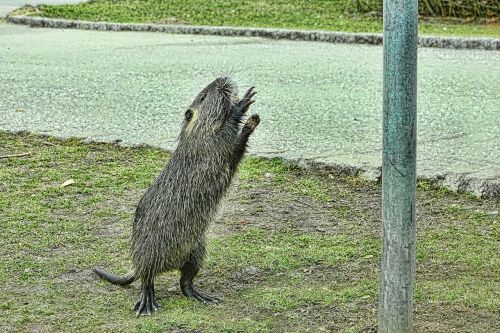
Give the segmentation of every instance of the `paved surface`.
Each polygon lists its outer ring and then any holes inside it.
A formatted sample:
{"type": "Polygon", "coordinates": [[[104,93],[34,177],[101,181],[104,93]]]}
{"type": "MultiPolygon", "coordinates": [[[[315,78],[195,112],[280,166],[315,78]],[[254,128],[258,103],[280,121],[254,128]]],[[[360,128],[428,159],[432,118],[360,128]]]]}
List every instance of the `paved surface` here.
{"type": "Polygon", "coordinates": [[[34,6],[44,4],[50,5],[51,4],[55,5],[66,4],[70,4],[74,3],[83,2],[82,0],[0,0],[0,18],[5,18],[9,13],[15,9],[27,4],[34,6]]]}
{"type": "MultiPolygon", "coordinates": [[[[253,38],[177,35],[154,33],[35,29],[5,24],[0,29],[0,130],[29,130],[61,136],[83,136],[102,141],[120,139],[129,144],[143,143],[173,149],[185,108],[202,87],[220,73],[230,73],[239,81],[243,89],[254,84],[258,88],[257,102],[251,109],[261,115],[262,122],[251,141],[251,153],[370,168],[380,166],[381,139],[382,47],[373,46],[264,40],[253,38]]],[[[467,174],[474,179],[500,179],[500,52],[476,50],[419,49],[418,174],[427,178],[447,174],[467,174]]]]}

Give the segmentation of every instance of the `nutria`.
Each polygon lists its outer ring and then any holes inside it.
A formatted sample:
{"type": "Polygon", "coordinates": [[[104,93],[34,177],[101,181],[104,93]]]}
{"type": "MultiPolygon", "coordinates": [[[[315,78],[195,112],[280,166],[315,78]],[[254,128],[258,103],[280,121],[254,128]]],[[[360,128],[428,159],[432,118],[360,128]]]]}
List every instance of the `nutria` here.
{"type": "Polygon", "coordinates": [[[137,315],[150,314],[159,308],[154,291],[154,278],[162,272],[179,269],[181,273],[180,282],[181,290],[186,297],[205,303],[217,303],[221,300],[196,289],[193,285],[193,279],[197,274],[204,259],[206,251],[205,241],[207,228],[214,216],[221,201],[246,150],[248,138],[261,120],[255,113],[241,126],[243,116],[254,101],[252,97],[257,93],[251,87],[240,101],[237,96],[237,85],[228,77],[219,77],[200,92],[186,112],[176,148],[166,166],[152,185],[145,192],[136,208],[132,231],[132,271],[124,276],[117,276],[96,268],[95,272],[101,277],[115,284],[126,285],[141,278],[141,296],[133,308],[137,315]]]}

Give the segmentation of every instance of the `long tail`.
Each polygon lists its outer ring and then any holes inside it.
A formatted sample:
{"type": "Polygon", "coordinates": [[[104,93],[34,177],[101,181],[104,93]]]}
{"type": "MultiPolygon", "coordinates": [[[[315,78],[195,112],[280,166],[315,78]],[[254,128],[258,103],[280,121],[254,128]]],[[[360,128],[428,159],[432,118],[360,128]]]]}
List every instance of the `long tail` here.
{"type": "Polygon", "coordinates": [[[120,276],[108,273],[98,268],[94,268],[94,272],[102,278],[114,284],[120,285],[123,286],[128,285],[135,281],[137,277],[134,271],[130,271],[130,272],[123,276],[120,276]]]}

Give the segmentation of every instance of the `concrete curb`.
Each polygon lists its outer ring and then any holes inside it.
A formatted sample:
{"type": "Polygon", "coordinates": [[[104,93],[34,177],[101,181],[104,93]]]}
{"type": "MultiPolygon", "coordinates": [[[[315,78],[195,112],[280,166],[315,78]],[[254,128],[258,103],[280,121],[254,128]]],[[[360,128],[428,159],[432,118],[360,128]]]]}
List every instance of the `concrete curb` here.
{"type": "MultiPolygon", "coordinates": [[[[326,163],[310,159],[298,158],[284,158],[279,155],[271,154],[247,153],[247,156],[251,156],[261,158],[268,160],[273,159],[278,159],[296,166],[301,169],[306,170],[310,170],[325,175],[334,175],[355,176],[368,181],[380,183],[382,179],[382,168],[365,165],[350,165],[339,163],[326,163]]],[[[447,174],[434,177],[427,177],[417,176],[417,180],[424,180],[428,181],[434,186],[447,188],[453,192],[462,193],[468,193],[483,199],[493,199],[500,198],[500,178],[480,179],[468,174],[447,174]]],[[[20,130],[18,131],[7,131],[16,134],[29,133],[41,136],[53,137],[65,140],[72,138],[77,138],[81,139],[86,143],[106,143],[115,144],[122,147],[131,147],[135,148],[148,147],[158,148],[166,151],[172,153],[173,149],[166,148],[158,145],[142,144],[135,144],[123,143],[122,139],[114,140],[104,140],[79,136],[65,136],[50,134],[29,130],[20,130]]]]}
{"type": "Polygon", "coordinates": [[[500,179],[496,178],[486,179],[479,179],[471,175],[467,174],[448,174],[442,178],[437,180],[438,184],[450,189],[455,192],[462,193],[472,193],[478,197],[483,198],[500,198],[500,179]]]}
{"type": "MultiPolygon", "coordinates": [[[[9,23],[28,25],[34,27],[43,27],[67,29],[71,28],[89,30],[114,31],[143,31],[160,32],[176,34],[187,34],[232,36],[255,37],[304,41],[314,41],[336,43],[365,44],[372,45],[381,45],[383,40],[382,34],[346,33],[342,32],[324,31],[293,30],[285,29],[253,28],[223,27],[179,25],[114,23],[81,21],[75,20],[55,19],[33,16],[11,16],[7,17],[9,23]]],[[[500,38],[474,38],[452,37],[441,37],[421,36],[418,41],[420,47],[428,47],[454,49],[478,49],[500,51],[500,38]]]]}
{"type": "MultiPolygon", "coordinates": [[[[478,178],[471,174],[450,174],[439,175],[432,177],[424,177],[417,175],[417,180],[424,180],[428,181],[435,186],[447,188],[453,192],[462,193],[468,193],[480,198],[500,198],[500,178],[489,178],[491,179],[478,178]]],[[[278,158],[291,163],[303,169],[312,170],[316,172],[329,174],[331,173],[345,175],[356,176],[369,181],[381,182],[382,178],[382,168],[365,165],[360,165],[356,166],[336,163],[328,164],[322,162],[306,159],[284,159],[278,155],[274,156],[255,154],[251,155],[263,158],[278,158]]]]}

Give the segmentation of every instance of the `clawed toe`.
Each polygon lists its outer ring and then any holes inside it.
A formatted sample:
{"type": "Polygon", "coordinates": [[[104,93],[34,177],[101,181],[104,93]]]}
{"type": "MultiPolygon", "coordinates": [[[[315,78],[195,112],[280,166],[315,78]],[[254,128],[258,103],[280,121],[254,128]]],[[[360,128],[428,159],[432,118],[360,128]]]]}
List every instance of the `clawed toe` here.
{"type": "Polygon", "coordinates": [[[194,299],[201,303],[206,304],[218,304],[222,302],[222,299],[214,296],[209,295],[204,292],[198,290],[193,287],[189,287],[191,288],[185,288],[183,291],[184,295],[189,298],[194,299]]]}
{"type": "Polygon", "coordinates": [[[222,302],[222,299],[219,298],[214,296],[209,295],[200,291],[196,291],[195,289],[193,296],[192,297],[196,299],[198,301],[204,304],[218,304],[222,302]]]}
{"type": "Polygon", "coordinates": [[[153,298],[153,305],[156,312],[160,307],[160,306],[156,300],[157,299],[153,298]]]}
{"type": "Polygon", "coordinates": [[[141,296],[134,306],[133,309],[137,316],[146,315],[150,315],[159,309],[159,305],[155,298],[154,293],[150,290],[146,290],[141,293],[141,296]]]}
{"type": "Polygon", "coordinates": [[[254,87],[251,87],[245,94],[241,100],[237,103],[237,108],[241,110],[242,113],[244,113],[248,110],[249,106],[255,102],[255,100],[250,99],[258,92],[253,91],[254,87]]]}
{"type": "Polygon", "coordinates": [[[247,90],[247,91],[243,97],[242,100],[249,100],[258,92],[256,92],[252,90],[256,88],[255,87],[251,87],[251,88],[247,90]]]}
{"type": "Polygon", "coordinates": [[[133,309],[136,315],[139,316],[146,315],[150,315],[157,311],[159,308],[159,306],[156,300],[150,301],[152,300],[144,300],[142,297],[135,305],[133,309]]]}

